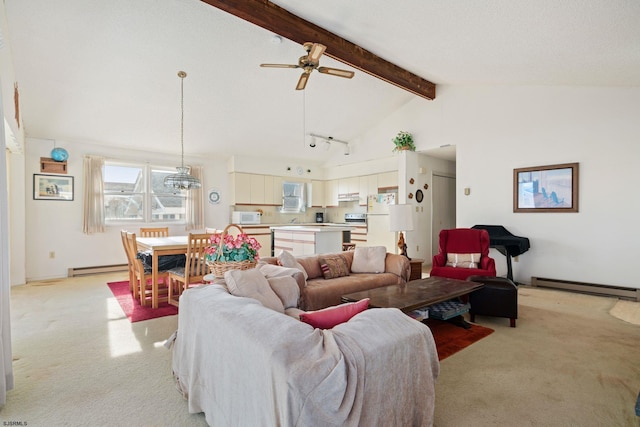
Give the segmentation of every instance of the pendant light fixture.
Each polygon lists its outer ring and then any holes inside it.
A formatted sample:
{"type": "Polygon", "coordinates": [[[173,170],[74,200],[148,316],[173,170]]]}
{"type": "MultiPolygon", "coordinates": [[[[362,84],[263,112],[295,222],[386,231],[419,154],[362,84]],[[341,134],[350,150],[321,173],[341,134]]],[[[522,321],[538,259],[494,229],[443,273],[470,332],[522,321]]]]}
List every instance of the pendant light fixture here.
{"type": "Polygon", "coordinates": [[[169,175],[164,178],[164,186],[172,188],[182,190],[196,189],[201,187],[201,184],[199,180],[189,174],[189,168],[184,166],[184,118],[184,78],[188,75],[183,71],[179,71],[178,74],[181,80],[181,127],[180,131],[181,135],[181,166],[176,168],[179,173],[169,175]]]}

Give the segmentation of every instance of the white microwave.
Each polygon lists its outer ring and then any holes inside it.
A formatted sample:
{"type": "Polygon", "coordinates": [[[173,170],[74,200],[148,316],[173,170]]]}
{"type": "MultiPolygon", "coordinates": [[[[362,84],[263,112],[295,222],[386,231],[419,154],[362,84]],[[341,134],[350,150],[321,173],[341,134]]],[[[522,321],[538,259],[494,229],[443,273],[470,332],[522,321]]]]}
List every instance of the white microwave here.
{"type": "Polygon", "coordinates": [[[239,224],[261,224],[261,216],[259,212],[239,211],[233,211],[232,214],[232,223],[239,224]]]}

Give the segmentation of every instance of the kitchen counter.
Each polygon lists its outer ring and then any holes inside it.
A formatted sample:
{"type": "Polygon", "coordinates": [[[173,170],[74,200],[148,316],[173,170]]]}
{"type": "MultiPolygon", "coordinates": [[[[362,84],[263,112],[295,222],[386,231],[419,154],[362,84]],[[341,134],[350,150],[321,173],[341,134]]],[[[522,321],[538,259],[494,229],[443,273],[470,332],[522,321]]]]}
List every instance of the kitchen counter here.
{"type": "Polygon", "coordinates": [[[355,227],[345,226],[325,226],[321,224],[297,225],[283,225],[271,226],[270,228],[273,233],[273,241],[274,255],[283,250],[290,252],[295,256],[299,256],[326,253],[336,253],[342,251],[343,233],[349,234],[355,227]]]}
{"type": "Polygon", "coordinates": [[[346,231],[351,231],[355,228],[347,225],[330,225],[330,226],[323,224],[304,225],[300,225],[282,225],[270,226],[270,229],[274,230],[303,231],[307,231],[320,233],[346,231]]]}

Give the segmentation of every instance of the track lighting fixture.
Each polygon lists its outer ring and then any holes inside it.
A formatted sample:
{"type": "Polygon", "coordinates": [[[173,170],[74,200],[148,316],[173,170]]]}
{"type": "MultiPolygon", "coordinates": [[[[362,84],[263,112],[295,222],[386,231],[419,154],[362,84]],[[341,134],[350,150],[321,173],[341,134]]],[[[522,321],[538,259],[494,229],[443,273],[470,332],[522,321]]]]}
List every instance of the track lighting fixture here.
{"type": "Polygon", "coordinates": [[[350,147],[348,142],[335,139],[331,136],[327,137],[311,133],[308,135],[312,137],[312,141],[309,146],[313,148],[316,147],[316,142],[317,138],[322,139],[325,144],[325,149],[328,149],[331,143],[335,143],[344,144],[344,155],[350,155],[350,147]]]}

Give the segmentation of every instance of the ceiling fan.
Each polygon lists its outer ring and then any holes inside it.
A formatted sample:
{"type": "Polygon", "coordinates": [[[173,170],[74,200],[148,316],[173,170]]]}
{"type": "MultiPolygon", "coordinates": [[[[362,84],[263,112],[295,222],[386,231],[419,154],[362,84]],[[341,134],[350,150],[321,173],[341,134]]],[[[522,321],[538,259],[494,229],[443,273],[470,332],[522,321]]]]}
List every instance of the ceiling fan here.
{"type": "Polygon", "coordinates": [[[352,78],[355,72],[327,67],[323,67],[319,66],[319,59],[327,47],[318,43],[306,42],[303,46],[307,52],[307,55],[301,56],[298,61],[298,64],[260,64],[261,67],[284,68],[302,68],[303,72],[298,81],[296,86],[296,90],[301,90],[305,89],[308,80],[312,71],[316,70],[321,73],[347,78],[352,78]]]}

